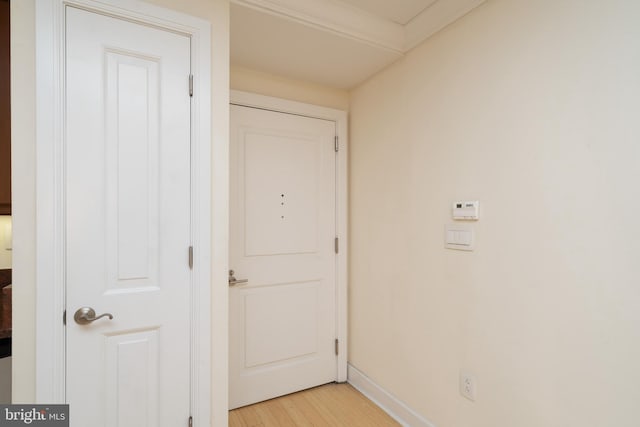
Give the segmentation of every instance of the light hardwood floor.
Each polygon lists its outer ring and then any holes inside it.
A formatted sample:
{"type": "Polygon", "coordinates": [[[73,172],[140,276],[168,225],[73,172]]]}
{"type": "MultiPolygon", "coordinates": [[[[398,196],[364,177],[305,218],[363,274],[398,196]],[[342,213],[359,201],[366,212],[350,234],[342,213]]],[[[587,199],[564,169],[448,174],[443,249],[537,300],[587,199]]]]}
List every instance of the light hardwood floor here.
{"type": "Polygon", "coordinates": [[[348,384],[329,384],[234,410],[229,412],[229,427],[303,427],[307,426],[322,427],[327,426],[372,427],[398,426],[400,425],[372,402],[348,384]]]}

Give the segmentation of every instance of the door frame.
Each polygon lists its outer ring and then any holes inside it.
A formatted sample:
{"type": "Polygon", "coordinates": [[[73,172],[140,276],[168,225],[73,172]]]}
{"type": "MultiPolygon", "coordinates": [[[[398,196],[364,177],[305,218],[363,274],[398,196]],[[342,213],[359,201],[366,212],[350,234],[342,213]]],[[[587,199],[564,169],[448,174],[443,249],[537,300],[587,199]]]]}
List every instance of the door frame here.
{"type": "Polygon", "coordinates": [[[339,351],[337,359],[337,371],[336,382],[347,382],[348,316],[348,221],[348,122],[348,113],[345,111],[298,102],[236,90],[230,90],[230,104],[240,106],[250,107],[326,120],[335,122],[339,148],[336,158],[336,235],[339,239],[339,249],[336,258],[336,336],[339,341],[339,351]]]}
{"type": "MultiPolygon", "coordinates": [[[[211,217],[220,213],[211,209],[211,128],[209,124],[211,116],[211,30],[209,22],[177,12],[134,0],[37,0],[36,5],[36,202],[36,367],[35,378],[36,403],[65,403],[66,372],[65,363],[66,340],[63,319],[65,307],[65,190],[64,186],[65,84],[65,7],[71,6],[191,36],[191,66],[194,82],[191,118],[192,140],[192,204],[191,208],[192,228],[192,243],[194,248],[192,311],[191,377],[192,415],[199,425],[209,425],[211,417],[211,266],[211,217]]],[[[222,149],[216,145],[212,148],[216,155],[222,149]]]]}

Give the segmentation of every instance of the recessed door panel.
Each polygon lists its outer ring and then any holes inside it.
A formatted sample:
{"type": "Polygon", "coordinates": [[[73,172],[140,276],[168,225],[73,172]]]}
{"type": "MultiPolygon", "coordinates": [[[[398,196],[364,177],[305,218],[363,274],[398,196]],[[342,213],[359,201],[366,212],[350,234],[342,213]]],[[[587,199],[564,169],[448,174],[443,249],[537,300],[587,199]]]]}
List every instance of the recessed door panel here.
{"type": "Polygon", "coordinates": [[[240,137],[244,139],[245,207],[245,256],[252,256],[305,253],[317,252],[318,224],[318,209],[320,193],[319,179],[322,157],[321,153],[322,141],[286,131],[261,133],[256,129],[243,129],[240,137]],[[271,154],[278,153],[276,157],[271,154]]]}
{"type": "Polygon", "coordinates": [[[318,283],[314,282],[301,285],[296,284],[281,286],[277,289],[247,293],[244,298],[246,348],[245,357],[245,368],[261,367],[269,366],[307,355],[312,355],[317,352],[318,336],[318,283]]]}
{"type": "Polygon", "coordinates": [[[109,168],[108,175],[112,181],[110,187],[117,191],[117,198],[108,205],[117,207],[117,214],[110,217],[116,220],[114,233],[117,237],[118,280],[147,279],[157,268],[158,200],[158,97],[158,62],[110,52],[107,63],[107,128],[117,139],[117,144],[110,144],[109,149],[116,150],[115,157],[118,161],[109,168]]]}
{"type": "Polygon", "coordinates": [[[105,336],[106,355],[105,360],[105,369],[107,376],[106,396],[108,425],[125,426],[158,425],[159,404],[158,381],[159,355],[158,329],[105,336]]]}
{"type": "Polygon", "coordinates": [[[128,52],[106,51],[106,126],[107,136],[106,159],[107,209],[112,211],[107,214],[108,244],[107,255],[112,261],[109,266],[110,285],[119,290],[149,286],[157,286],[158,266],[158,237],[159,229],[158,178],[160,138],[158,102],[160,98],[159,71],[158,59],[143,57],[128,52]]]}

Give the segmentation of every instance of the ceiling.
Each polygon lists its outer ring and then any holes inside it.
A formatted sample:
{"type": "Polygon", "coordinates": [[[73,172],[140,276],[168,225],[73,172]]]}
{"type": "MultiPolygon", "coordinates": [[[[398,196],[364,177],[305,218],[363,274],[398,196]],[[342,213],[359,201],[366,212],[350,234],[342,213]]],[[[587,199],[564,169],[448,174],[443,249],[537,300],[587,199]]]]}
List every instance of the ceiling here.
{"type": "Polygon", "coordinates": [[[349,89],[364,81],[378,71],[395,61],[430,36],[484,2],[484,0],[236,0],[231,0],[231,64],[282,76],[342,89],[349,89]]]}
{"type": "Polygon", "coordinates": [[[397,0],[393,1],[387,0],[343,0],[343,2],[367,12],[389,20],[401,25],[405,25],[415,17],[432,5],[437,0],[397,0]]]}

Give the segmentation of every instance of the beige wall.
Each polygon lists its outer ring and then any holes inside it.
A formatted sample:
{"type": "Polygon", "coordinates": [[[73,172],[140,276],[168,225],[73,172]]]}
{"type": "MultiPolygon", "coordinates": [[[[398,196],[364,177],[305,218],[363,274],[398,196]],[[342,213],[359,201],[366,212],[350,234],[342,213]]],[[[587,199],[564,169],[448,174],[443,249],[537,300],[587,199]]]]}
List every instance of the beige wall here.
{"type": "MultiPolygon", "coordinates": [[[[35,402],[35,396],[35,227],[35,90],[35,0],[11,1],[12,75],[12,105],[13,219],[14,313],[13,362],[13,402],[35,402]]],[[[211,24],[212,62],[212,115],[211,122],[213,145],[220,148],[213,160],[214,187],[213,202],[215,213],[217,206],[226,206],[228,197],[226,184],[228,127],[228,90],[229,84],[228,59],[229,9],[228,0],[148,0],[153,3],[208,20],[211,24]]],[[[221,285],[212,287],[212,339],[216,343],[212,365],[213,387],[213,425],[226,425],[227,415],[226,385],[227,381],[227,361],[226,348],[227,336],[226,267],[227,240],[227,213],[215,216],[212,225],[215,231],[212,249],[214,261],[214,282],[221,285]]]]}
{"type": "Polygon", "coordinates": [[[230,76],[230,85],[231,89],[249,92],[327,107],[347,111],[349,107],[349,95],[347,91],[301,81],[291,79],[238,66],[232,66],[230,76]]]}
{"type": "Polygon", "coordinates": [[[492,0],[434,37],[351,93],[351,182],[350,362],[439,427],[633,427],[639,425],[640,379],[640,232],[637,214],[640,209],[640,2],[621,0],[492,0]],[[480,199],[481,219],[473,224],[477,239],[477,251],[468,253],[443,249],[443,225],[451,223],[450,206],[455,199],[480,199]],[[470,370],[477,378],[478,399],[474,404],[458,395],[458,370],[470,370]]]}
{"type": "Polygon", "coordinates": [[[11,72],[12,158],[12,231],[13,235],[12,272],[13,319],[12,328],[12,399],[14,403],[27,403],[35,401],[35,225],[36,218],[35,203],[35,9],[35,0],[11,1],[11,72]]]}

